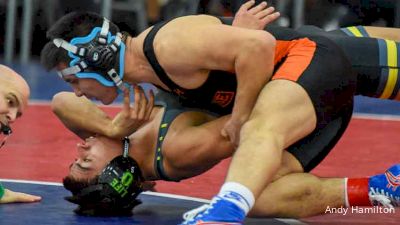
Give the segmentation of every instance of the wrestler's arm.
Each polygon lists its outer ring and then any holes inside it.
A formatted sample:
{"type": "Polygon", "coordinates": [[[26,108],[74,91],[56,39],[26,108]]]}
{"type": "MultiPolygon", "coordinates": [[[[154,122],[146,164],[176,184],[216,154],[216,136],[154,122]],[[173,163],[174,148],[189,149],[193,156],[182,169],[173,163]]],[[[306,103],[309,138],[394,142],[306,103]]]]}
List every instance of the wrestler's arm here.
{"type": "Polygon", "coordinates": [[[61,121],[66,127],[78,136],[83,139],[87,138],[96,134],[101,134],[107,136],[106,134],[108,133],[111,126],[112,119],[103,111],[96,105],[86,98],[84,97],[77,97],[74,93],[70,92],[60,92],[53,97],[51,105],[52,109],[55,114],[61,121]]]}
{"type": "Polygon", "coordinates": [[[229,118],[229,116],[226,116],[216,119],[199,112],[195,113],[191,112],[187,112],[183,114],[178,119],[173,121],[179,123],[180,128],[173,132],[169,131],[172,135],[167,137],[163,144],[164,154],[168,154],[167,158],[171,159],[171,166],[177,170],[192,168],[196,170],[201,170],[201,168],[208,168],[214,165],[223,159],[232,156],[234,148],[231,142],[230,142],[220,134],[220,131],[229,118]]]}
{"type": "Polygon", "coordinates": [[[70,130],[83,139],[98,134],[114,139],[120,139],[125,136],[129,135],[135,131],[148,120],[152,110],[154,102],[154,95],[151,90],[149,100],[145,97],[144,90],[138,86],[134,86],[135,100],[131,107],[129,92],[124,93],[124,100],[122,110],[113,118],[111,118],[96,105],[84,97],[78,97],[73,94],[74,93],[64,92],[59,93],[53,97],[52,104],[52,110],[69,130],[70,130]]]}
{"type": "MultiPolygon", "coordinates": [[[[275,41],[274,37],[267,32],[262,30],[252,30],[223,25],[216,23],[192,27],[185,27],[186,32],[176,32],[174,36],[173,43],[169,42],[165,47],[170,49],[168,56],[169,65],[175,65],[176,71],[186,71],[191,67],[193,71],[212,70],[221,70],[235,72],[237,77],[237,91],[231,119],[227,123],[226,128],[232,132],[238,132],[241,126],[248,118],[257,98],[258,94],[262,88],[272,76],[274,65],[274,61],[275,41]],[[176,49],[182,49],[182,51],[176,51],[176,49]],[[174,57],[169,57],[173,53],[174,57]],[[182,64],[182,68],[178,67],[182,64]]],[[[235,136],[230,135],[231,139],[235,140],[235,136]]]]}

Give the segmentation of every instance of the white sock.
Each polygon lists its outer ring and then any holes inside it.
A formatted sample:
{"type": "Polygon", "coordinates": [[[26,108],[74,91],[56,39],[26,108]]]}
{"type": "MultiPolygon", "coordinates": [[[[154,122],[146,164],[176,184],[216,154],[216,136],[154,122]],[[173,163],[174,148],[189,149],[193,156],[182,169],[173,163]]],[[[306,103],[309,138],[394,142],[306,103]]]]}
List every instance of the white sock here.
{"type": "Polygon", "coordinates": [[[248,188],[241,184],[236,182],[226,182],[228,183],[224,183],[219,192],[218,196],[231,202],[235,204],[239,207],[244,211],[246,215],[254,205],[255,201],[254,195],[253,194],[248,188]]]}
{"type": "Polygon", "coordinates": [[[347,188],[347,184],[348,178],[346,178],[348,177],[344,178],[344,187],[345,203],[345,207],[348,208],[350,207],[350,205],[348,197],[347,188]]]}

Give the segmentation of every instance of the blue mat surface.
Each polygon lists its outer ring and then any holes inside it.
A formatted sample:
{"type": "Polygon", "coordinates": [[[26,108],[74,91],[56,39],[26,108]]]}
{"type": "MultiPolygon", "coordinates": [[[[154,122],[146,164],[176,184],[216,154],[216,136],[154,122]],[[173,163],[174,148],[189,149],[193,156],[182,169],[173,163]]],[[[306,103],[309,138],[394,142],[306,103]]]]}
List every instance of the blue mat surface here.
{"type": "MultiPolygon", "coordinates": [[[[12,182],[1,182],[5,187],[15,191],[19,191],[42,196],[42,201],[38,203],[26,204],[4,204],[0,205],[0,225],[85,225],[89,224],[104,225],[131,225],[135,224],[152,225],[175,225],[182,221],[181,217],[184,212],[204,204],[197,201],[152,195],[151,193],[139,195],[143,203],[134,209],[134,215],[130,217],[87,217],[74,214],[75,205],[64,200],[63,197],[68,196],[69,192],[59,185],[53,185],[12,182]]],[[[250,224],[281,225],[288,224],[275,219],[248,219],[245,224],[250,224]]]]}

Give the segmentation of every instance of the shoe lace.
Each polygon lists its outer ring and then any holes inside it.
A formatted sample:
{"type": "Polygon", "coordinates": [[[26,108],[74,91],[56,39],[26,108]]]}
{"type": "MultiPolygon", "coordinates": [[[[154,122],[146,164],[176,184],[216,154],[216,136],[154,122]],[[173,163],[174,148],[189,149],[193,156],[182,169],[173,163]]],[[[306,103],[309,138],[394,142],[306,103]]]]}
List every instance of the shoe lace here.
{"type": "Polygon", "coordinates": [[[199,207],[186,212],[186,213],[183,214],[183,219],[186,221],[190,221],[194,220],[197,215],[208,209],[209,205],[207,204],[205,204],[199,207]]]}
{"type": "Polygon", "coordinates": [[[388,192],[385,192],[385,190],[376,188],[377,189],[371,188],[370,187],[369,197],[370,201],[375,205],[377,203],[382,206],[388,208],[394,208],[394,204],[396,206],[398,206],[400,202],[400,198],[394,196],[388,192]]]}
{"type": "Polygon", "coordinates": [[[183,218],[185,221],[186,222],[191,222],[195,220],[196,219],[203,217],[203,215],[204,215],[208,214],[209,210],[213,209],[213,205],[221,199],[217,197],[214,197],[209,204],[205,204],[199,207],[189,211],[183,214],[183,218]]]}

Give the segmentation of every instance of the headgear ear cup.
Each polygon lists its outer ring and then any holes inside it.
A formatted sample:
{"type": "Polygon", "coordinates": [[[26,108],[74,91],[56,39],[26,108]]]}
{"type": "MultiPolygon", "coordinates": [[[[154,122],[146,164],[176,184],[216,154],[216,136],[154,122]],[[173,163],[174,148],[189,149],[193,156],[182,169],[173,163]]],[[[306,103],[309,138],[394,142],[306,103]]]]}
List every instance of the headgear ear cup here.
{"type": "MultiPolygon", "coordinates": [[[[112,49],[107,46],[94,46],[88,50],[88,52],[85,58],[85,60],[88,64],[89,67],[94,67],[99,69],[99,70],[107,72],[110,68],[110,65],[115,65],[116,61],[116,56],[112,49]]],[[[106,78],[109,80],[112,80],[107,76],[106,78]]]]}

